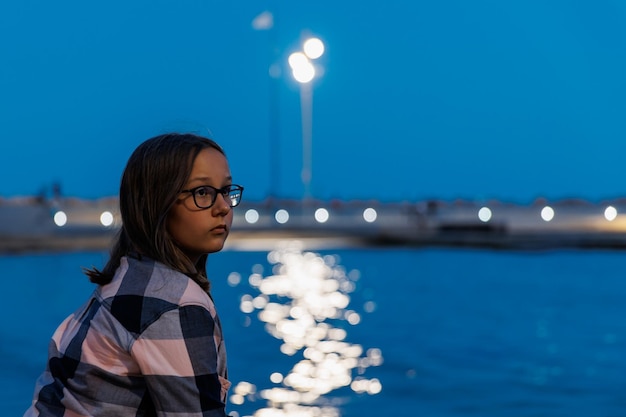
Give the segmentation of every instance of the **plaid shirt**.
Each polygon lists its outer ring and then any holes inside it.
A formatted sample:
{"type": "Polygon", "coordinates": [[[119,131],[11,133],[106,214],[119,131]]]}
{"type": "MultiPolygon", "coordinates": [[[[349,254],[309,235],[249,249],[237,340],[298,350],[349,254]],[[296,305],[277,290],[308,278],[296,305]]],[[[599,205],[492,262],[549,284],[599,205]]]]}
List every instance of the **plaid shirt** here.
{"type": "Polygon", "coordinates": [[[25,413],[25,417],[38,416],[78,417],[89,416],[169,416],[202,417],[225,416],[226,393],[230,384],[227,380],[226,355],[220,322],[211,298],[190,278],[149,259],[128,258],[123,258],[112,282],[96,289],[87,303],[64,321],[54,333],[49,348],[49,358],[46,369],[37,382],[32,405],[25,413]]]}

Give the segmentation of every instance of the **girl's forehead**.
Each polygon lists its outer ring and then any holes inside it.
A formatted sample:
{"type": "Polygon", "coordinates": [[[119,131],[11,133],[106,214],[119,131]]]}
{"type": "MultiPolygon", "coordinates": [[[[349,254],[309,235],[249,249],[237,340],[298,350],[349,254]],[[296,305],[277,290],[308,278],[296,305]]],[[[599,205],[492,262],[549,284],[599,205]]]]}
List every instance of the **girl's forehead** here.
{"type": "Polygon", "coordinates": [[[214,178],[230,177],[230,171],[228,162],[224,154],[213,148],[202,149],[194,161],[190,179],[192,180],[199,177],[214,178]]]}

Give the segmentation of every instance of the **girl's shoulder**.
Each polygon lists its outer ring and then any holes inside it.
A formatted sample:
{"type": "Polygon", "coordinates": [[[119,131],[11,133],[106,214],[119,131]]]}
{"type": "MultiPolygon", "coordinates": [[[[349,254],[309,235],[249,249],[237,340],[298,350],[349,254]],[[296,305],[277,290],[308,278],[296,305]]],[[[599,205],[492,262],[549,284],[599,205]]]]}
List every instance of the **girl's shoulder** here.
{"type": "MultiPolygon", "coordinates": [[[[215,308],[211,299],[205,291],[189,277],[158,262],[145,258],[140,259],[130,258],[122,258],[120,265],[112,281],[101,288],[101,297],[113,315],[123,317],[130,314],[136,318],[141,317],[141,321],[152,321],[164,313],[188,305],[198,305],[204,307],[214,316],[215,308]]],[[[134,331],[141,331],[137,327],[134,331]]]]}

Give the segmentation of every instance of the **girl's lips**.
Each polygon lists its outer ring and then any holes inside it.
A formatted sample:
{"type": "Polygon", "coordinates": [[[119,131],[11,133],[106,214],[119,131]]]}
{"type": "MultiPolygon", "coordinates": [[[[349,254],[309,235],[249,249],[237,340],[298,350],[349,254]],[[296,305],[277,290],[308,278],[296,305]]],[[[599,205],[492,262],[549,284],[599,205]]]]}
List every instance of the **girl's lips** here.
{"type": "Polygon", "coordinates": [[[219,225],[221,226],[217,226],[212,229],[211,230],[211,231],[221,233],[223,233],[227,231],[227,227],[224,225],[219,225]]]}

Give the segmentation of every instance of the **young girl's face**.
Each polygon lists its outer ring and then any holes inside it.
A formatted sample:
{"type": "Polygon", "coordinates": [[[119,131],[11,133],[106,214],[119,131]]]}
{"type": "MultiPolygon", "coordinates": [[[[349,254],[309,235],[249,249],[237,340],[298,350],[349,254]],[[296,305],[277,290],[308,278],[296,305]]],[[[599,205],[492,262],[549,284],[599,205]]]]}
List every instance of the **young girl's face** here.
{"type": "MultiPolygon", "coordinates": [[[[233,215],[228,199],[218,192],[215,202],[211,207],[204,209],[198,208],[194,202],[194,198],[191,192],[182,192],[170,211],[167,222],[167,227],[174,240],[194,263],[203,254],[216,252],[222,249],[231,227],[233,215]]],[[[205,148],[199,153],[194,162],[191,174],[184,188],[188,190],[201,186],[211,186],[218,189],[232,184],[232,179],[228,163],[225,156],[214,148],[205,148]]]]}

